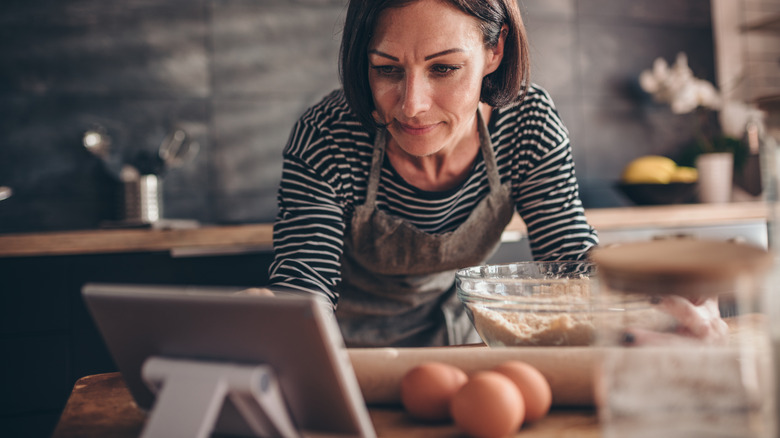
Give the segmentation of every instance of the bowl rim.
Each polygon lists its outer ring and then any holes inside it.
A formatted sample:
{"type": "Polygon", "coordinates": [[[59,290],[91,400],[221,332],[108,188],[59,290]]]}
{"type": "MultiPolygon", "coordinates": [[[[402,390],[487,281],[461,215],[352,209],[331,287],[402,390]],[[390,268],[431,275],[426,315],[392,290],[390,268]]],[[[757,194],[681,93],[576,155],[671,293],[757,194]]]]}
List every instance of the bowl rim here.
{"type": "MultiPolygon", "coordinates": [[[[456,271],[456,279],[462,278],[475,279],[487,279],[500,280],[500,278],[494,277],[487,277],[480,275],[474,275],[470,273],[475,271],[479,272],[488,269],[492,269],[513,266],[552,266],[575,265],[589,268],[590,276],[596,276],[596,264],[592,261],[586,259],[581,261],[528,261],[512,262],[493,264],[483,264],[461,268],[456,271]]],[[[510,277],[505,280],[516,280],[522,277],[510,277]]],[[[553,281],[558,280],[554,278],[547,278],[544,280],[553,281]]],[[[569,280],[563,276],[560,280],[569,280]]]]}
{"type": "Polygon", "coordinates": [[[498,296],[463,293],[458,290],[458,296],[465,307],[474,306],[498,312],[514,312],[518,311],[540,313],[582,313],[607,312],[622,312],[627,310],[624,306],[630,306],[632,311],[636,308],[648,308],[654,306],[648,296],[639,297],[627,296],[619,298],[613,296],[609,297],[593,296],[578,301],[568,302],[546,298],[535,298],[531,296],[509,295],[498,296]]]}
{"type": "MultiPolygon", "coordinates": [[[[456,273],[455,287],[457,296],[465,306],[474,305],[498,311],[529,310],[529,306],[540,307],[532,311],[538,312],[551,313],[564,311],[570,313],[588,312],[608,310],[617,306],[635,306],[648,301],[648,297],[641,295],[604,296],[597,292],[573,301],[567,301],[547,296],[524,295],[514,294],[496,294],[488,292],[478,292],[463,290],[460,284],[464,281],[475,281],[484,280],[495,284],[509,283],[532,278],[520,276],[510,277],[486,276],[482,274],[486,268],[499,269],[503,267],[518,266],[561,266],[570,265],[582,269],[569,274],[580,273],[578,277],[572,276],[540,278],[550,285],[570,283],[574,281],[588,280],[589,284],[598,281],[597,264],[590,260],[580,260],[578,261],[527,261],[477,265],[459,269],[456,273]],[[503,306],[496,309],[492,306],[503,306]]],[[[594,287],[599,287],[597,282],[594,287]]]]}

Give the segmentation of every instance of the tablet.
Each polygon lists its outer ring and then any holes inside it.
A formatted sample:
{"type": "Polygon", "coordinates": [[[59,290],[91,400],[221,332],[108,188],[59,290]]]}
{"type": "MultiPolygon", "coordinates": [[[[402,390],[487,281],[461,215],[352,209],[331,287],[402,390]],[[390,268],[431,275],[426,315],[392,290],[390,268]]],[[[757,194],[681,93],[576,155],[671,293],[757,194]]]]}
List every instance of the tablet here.
{"type": "MultiPolygon", "coordinates": [[[[82,293],[88,308],[138,407],[149,411],[153,406],[155,395],[142,377],[142,366],[151,357],[234,364],[267,365],[273,370],[290,416],[298,429],[304,434],[330,434],[342,436],[375,436],[368,412],[332,310],[312,295],[290,296],[261,296],[233,294],[241,288],[193,287],[91,283],[84,286],[82,293]]],[[[215,430],[252,436],[248,430],[228,419],[237,417],[227,412],[231,404],[226,402],[215,430]]]]}

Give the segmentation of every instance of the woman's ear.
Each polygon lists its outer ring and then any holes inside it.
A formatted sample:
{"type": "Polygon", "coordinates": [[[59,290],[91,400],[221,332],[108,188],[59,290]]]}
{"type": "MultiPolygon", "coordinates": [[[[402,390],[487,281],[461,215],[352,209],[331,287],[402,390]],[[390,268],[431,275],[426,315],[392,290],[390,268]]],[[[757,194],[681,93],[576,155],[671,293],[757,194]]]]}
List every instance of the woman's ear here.
{"type": "Polygon", "coordinates": [[[503,58],[505,42],[508,34],[508,26],[504,24],[501,29],[497,44],[492,48],[488,49],[488,55],[485,76],[495,71],[501,63],[503,58]]]}

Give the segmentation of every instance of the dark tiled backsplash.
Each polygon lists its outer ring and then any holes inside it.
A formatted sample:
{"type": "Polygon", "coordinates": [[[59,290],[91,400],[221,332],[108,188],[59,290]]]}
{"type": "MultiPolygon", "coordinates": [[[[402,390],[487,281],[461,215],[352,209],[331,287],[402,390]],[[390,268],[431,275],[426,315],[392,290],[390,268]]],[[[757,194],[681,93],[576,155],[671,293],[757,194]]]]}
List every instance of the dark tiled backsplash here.
{"type": "MultiPolygon", "coordinates": [[[[133,162],[144,154],[154,154],[171,127],[183,127],[200,146],[199,154],[184,166],[170,171],[163,177],[165,217],[212,223],[271,222],[276,214],[276,191],[281,169],[281,153],[293,124],[302,111],[338,85],[337,62],[340,26],[344,18],[344,0],[273,1],[217,0],[126,1],[121,3],[71,0],[48,5],[45,10],[18,2],[4,8],[0,34],[0,144],[0,185],[12,186],[15,195],[0,203],[0,232],[95,228],[105,221],[117,219],[121,186],[116,177],[121,164],[133,162]],[[100,124],[112,139],[110,162],[107,166],[85,150],[80,141],[84,131],[100,124]]],[[[687,51],[697,77],[714,78],[713,49],[708,0],[664,0],[668,8],[657,7],[657,0],[524,0],[521,4],[532,45],[533,81],[549,90],[571,132],[582,195],[587,207],[617,206],[627,202],[610,187],[626,161],[644,153],[670,153],[689,136],[683,119],[652,103],[636,87],[636,77],[660,55],[672,60],[678,51],[687,51]]]]}

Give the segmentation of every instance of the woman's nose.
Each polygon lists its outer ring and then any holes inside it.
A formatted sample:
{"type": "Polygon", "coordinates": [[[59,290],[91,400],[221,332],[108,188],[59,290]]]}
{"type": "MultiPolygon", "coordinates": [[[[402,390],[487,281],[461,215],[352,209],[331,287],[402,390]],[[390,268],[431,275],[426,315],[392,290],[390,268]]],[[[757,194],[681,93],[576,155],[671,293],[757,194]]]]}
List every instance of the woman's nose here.
{"type": "Polygon", "coordinates": [[[404,89],[402,105],[403,114],[407,117],[414,117],[420,113],[429,109],[430,103],[430,90],[423,77],[413,74],[408,74],[404,83],[404,89]]]}

